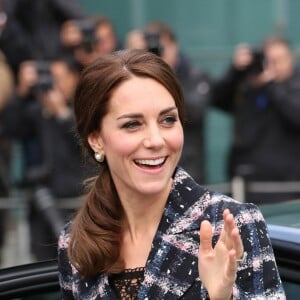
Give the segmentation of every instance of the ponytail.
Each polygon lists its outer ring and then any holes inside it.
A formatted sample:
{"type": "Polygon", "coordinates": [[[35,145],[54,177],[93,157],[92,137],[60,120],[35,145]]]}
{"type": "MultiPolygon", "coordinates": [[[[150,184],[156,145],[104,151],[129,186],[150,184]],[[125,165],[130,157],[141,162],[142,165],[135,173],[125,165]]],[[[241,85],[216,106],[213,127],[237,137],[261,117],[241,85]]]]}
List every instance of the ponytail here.
{"type": "Polygon", "coordinates": [[[70,242],[68,250],[68,255],[71,262],[84,278],[88,278],[103,273],[117,273],[122,270],[123,264],[120,260],[120,249],[121,227],[123,214],[123,210],[118,196],[110,174],[106,165],[99,176],[91,178],[86,182],[87,192],[84,205],[79,211],[72,223],[70,231],[70,242]]]}

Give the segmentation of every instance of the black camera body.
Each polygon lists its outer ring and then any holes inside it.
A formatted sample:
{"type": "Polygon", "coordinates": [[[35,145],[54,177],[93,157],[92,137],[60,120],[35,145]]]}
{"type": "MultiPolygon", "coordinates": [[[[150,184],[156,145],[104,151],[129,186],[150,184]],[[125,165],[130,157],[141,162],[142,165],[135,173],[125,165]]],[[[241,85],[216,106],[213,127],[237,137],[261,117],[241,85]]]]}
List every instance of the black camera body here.
{"type": "Polygon", "coordinates": [[[88,20],[78,20],[74,22],[79,31],[80,30],[82,36],[82,40],[79,46],[80,47],[84,49],[86,53],[91,53],[93,48],[93,44],[96,42],[95,33],[95,25],[92,21],[88,20]]]}
{"type": "Polygon", "coordinates": [[[144,31],[144,37],[146,44],[146,48],[148,51],[153,53],[159,56],[161,56],[163,49],[163,47],[160,42],[160,33],[156,31],[144,31]]]}
{"type": "Polygon", "coordinates": [[[37,81],[33,87],[33,91],[38,93],[43,92],[41,93],[46,92],[52,89],[54,85],[54,82],[51,73],[50,67],[51,63],[49,61],[45,61],[41,60],[43,61],[34,61],[33,64],[37,72],[38,76],[38,77],[37,81]]]}
{"type": "Polygon", "coordinates": [[[252,61],[250,65],[248,66],[247,71],[249,74],[254,75],[258,75],[263,72],[264,69],[265,59],[264,55],[263,50],[254,48],[253,50],[252,48],[252,61]]]}

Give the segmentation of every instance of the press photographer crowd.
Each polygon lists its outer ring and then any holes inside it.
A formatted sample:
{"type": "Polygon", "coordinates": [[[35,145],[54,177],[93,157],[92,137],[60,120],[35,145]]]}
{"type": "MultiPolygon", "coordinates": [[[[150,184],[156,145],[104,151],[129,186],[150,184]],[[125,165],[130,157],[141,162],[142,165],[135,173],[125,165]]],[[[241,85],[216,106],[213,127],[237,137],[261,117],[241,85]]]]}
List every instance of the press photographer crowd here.
{"type": "MultiPolygon", "coordinates": [[[[60,227],[74,212],[77,206],[71,200],[84,194],[83,179],[93,176],[94,162],[85,159],[74,131],[74,118],[72,102],[81,71],[94,60],[108,53],[127,48],[145,49],[162,57],[174,71],[183,89],[185,101],[186,121],[184,125],[185,143],[180,163],[200,184],[208,184],[205,175],[206,165],[205,122],[208,109],[217,108],[231,115],[234,125],[228,160],[228,181],[241,176],[245,181],[268,182],[300,182],[300,75],[297,69],[296,55],[285,37],[269,35],[258,45],[239,44],[235,47],[227,70],[215,79],[208,71],[195,66],[179,44],[175,32],[169,25],[159,21],[150,22],[142,28],[134,28],[124,36],[118,36],[113,23],[108,17],[101,15],[86,15],[77,1],[47,1],[48,6],[40,1],[18,1],[0,0],[0,199],[8,199],[16,189],[28,205],[27,218],[30,229],[30,241],[32,257],[38,261],[57,257],[56,242],[60,227]],[[68,207],[60,208],[59,203],[63,199],[71,199],[68,207]],[[18,176],[12,174],[17,166],[18,176]]],[[[257,204],[272,203],[299,198],[300,191],[249,194],[246,201],[257,204]]],[[[4,246],[7,223],[7,208],[0,209],[0,248],[4,246]]]]}

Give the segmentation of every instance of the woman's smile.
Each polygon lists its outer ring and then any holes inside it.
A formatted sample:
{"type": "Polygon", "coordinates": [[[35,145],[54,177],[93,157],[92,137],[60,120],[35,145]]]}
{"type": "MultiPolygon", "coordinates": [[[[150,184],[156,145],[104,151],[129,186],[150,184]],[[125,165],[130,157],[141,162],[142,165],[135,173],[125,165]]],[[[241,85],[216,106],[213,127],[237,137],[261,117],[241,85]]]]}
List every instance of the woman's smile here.
{"type": "Polygon", "coordinates": [[[165,157],[159,157],[161,158],[151,159],[137,159],[134,161],[138,166],[143,167],[156,168],[162,166],[165,162],[167,158],[165,157]]]}

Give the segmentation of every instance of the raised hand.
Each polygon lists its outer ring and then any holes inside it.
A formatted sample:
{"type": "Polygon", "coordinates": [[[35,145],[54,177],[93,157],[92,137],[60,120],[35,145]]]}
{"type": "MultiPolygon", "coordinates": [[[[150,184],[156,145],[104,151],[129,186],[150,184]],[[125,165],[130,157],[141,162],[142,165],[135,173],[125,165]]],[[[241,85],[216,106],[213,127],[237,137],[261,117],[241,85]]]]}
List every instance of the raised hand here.
{"type": "Polygon", "coordinates": [[[243,246],[239,231],[234,222],[234,217],[227,208],[223,214],[224,225],[219,238],[214,248],[212,246],[212,238],[213,234],[212,230],[212,226],[209,221],[206,220],[201,223],[200,234],[199,261],[198,265],[200,278],[204,286],[208,292],[211,300],[227,300],[232,298],[232,288],[236,278],[237,269],[238,265],[237,260],[243,256],[243,246]]]}
{"type": "Polygon", "coordinates": [[[56,117],[67,117],[71,115],[71,113],[70,109],[67,104],[67,102],[60,90],[54,87],[54,88],[48,91],[42,95],[41,96],[42,103],[44,108],[47,112],[49,114],[56,117]]]}

